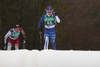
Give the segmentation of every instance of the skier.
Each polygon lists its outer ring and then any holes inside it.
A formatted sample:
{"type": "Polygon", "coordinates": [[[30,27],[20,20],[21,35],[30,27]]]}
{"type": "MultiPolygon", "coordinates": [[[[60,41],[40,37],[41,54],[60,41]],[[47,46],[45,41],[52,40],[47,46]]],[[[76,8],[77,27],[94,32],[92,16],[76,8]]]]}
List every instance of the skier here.
{"type": "Polygon", "coordinates": [[[56,45],[55,41],[56,33],[55,28],[56,20],[59,24],[60,23],[60,19],[59,19],[58,15],[55,15],[51,6],[47,6],[46,10],[46,14],[42,15],[41,19],[40,19],[38,27],[39,29],[39,33],[41,34],[42,33],[41,29],[41,25],[44,20],[45,27],[44,30],[44,36],[45,42],[44,49],[48,49],[49,40],[49,36],[51,38],[51,42],[53,46],[53,50],[56,50],[56,45]]]}
{"type": "Polygon", "coordinates": [[[13,44],[15,46],[15,50],[19,50],[19,38],[18,37],[21,32],[23,36],[23,45],[25,49],[25,45],[24,45],[26,41],[25,41],[25,34],[23,29],[19,27],[19,23],[15,23],[14,28],[10,29],[7,34],[5,35],[5,37],[4,37],[4,49],[6,49],[6,43],[7,43],[6,39],[7,40],[7,38],[8,38],[7,50],[11,50],[11,48],[13,44]],[[9,38],[8,37],[9,37],[9,38]]]}

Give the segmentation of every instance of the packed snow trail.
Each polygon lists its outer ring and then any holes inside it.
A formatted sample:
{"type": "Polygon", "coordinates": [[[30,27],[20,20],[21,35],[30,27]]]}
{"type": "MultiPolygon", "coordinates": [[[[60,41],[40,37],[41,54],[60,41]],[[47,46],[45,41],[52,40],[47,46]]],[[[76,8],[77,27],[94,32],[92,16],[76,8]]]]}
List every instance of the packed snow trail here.
{"type": "Polygon", "coordinates": [[[0,67],[100,67],[100,51],[81,51],[65,50],[66,51],[62,50],[41,50],[43,51],[34,50],[28,51],[30,50],[16,50],[8,51],[0,50],[0,67]]]}

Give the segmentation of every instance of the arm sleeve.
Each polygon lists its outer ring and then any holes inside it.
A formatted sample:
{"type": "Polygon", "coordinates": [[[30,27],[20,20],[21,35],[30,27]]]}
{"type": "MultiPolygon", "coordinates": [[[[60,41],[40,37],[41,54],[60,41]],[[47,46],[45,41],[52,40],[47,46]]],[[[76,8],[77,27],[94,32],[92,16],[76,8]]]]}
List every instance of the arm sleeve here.
{"type": "Polygon", "coordinates": [[[59,24],[60,22],[60,20],[58,16],[54,16],[56,17],[56,20],[59,24]]]}
{"type": "Polygon", "coordinates": [[[8,32],[5,36],[4,39],[4,43],[7,43],[7,39],[11,34],[11,32],[9,30],[8,32]]]}
{"type": "Polygon", "coordinates": [[[25,33],[23,29],[21,28],[20,27],[20,32],[21,32],[24,38],[25,38],[25,33]]]}
{"type": "Polygon", "coordinates": [[[40,29],[41,27],[41,25],[44,19],[44,15],[43,14],[39,22],[38,28],[40,29]]]}

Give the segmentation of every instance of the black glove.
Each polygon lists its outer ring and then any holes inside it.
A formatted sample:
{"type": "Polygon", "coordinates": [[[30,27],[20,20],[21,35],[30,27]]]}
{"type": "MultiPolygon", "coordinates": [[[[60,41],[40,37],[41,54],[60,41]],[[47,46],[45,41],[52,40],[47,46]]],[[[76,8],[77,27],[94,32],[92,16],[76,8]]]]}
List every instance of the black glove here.
{"type": "Polygon", "coordinates": [[[23,43],[26,43],[26,38],[24,36],[23,41],[23,43]]]}
{"type": "Polygon", "coordinates": [[[52,13],[56,16],[59,15],[55,12],[52,13]]]}
{"type": "Polygon", "coordinates": [[[6,44],[5,42],[4,44],[4,50],[6,50],[7,49],[6,44]]]}
{"type": "Polygon", "coordinates": [[[42,32],[41,28],[40,30],[39,28],[39,34],[43,33],[42,32]]]}

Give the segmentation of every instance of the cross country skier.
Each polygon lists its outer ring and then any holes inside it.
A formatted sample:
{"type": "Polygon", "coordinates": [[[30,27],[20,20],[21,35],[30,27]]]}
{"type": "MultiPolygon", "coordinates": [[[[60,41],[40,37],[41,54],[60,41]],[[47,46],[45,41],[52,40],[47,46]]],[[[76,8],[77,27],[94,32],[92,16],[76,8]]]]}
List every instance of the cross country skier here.
{"type": "Polygon", "coordinates": [[[44,49],[48,49],[49,40],[49,36],[51,38],[51,42],[53,46],[53,50],[56,50],[56,45],[55,41],[56,33],[55,28],[56,20],[59,24],[60,23],[60,19],[59,19],[58,15],[54,15],[53,10],[51,6],[47,6],[46,10],[46,14],[42,15],[41,20],[40,18],[38,29],[39,27],[39,33],[41,33],[41,28],[40,30],[42,22],[44,21],[45,26],[44,31],[44,36],[45,42],[44,49]]]}
{"type": "MultiPolygon", "coordinates": [[[[23,36],[23,43],[27,42],[25,41],[25,33],[24,33],[24,30],[21,28],[19,27],[19,23],[17,23],[14,25],[14,28],[10,29],[7,34],[5,35],[5,37],[4,37],[4,49],[6,49],[6,43],[7,43],[6,39],[7,40],[7,38],[8,38],[7,50],[11,50],[11,48],[13,44],[15,46],[15,50],[18,50],[19,49],[19,38],[18,37],[21,32],[23,36]],[[9,37],[9,38],[8,37],[9,37]]],[[[25,47],[25,45],[23,45],[25,47]]]]}

